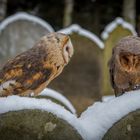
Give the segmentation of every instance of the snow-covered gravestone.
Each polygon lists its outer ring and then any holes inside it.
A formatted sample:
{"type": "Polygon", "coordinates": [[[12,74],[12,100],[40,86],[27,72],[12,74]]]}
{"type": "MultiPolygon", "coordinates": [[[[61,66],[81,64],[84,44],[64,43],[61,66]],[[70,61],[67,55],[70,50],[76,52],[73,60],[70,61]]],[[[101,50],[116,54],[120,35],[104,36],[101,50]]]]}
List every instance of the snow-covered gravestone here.
{"type": "Polygon", "coordinates": [[[109,139],[114,140],[139,140],[140,138],[140,107],[139,109],[135,111],[130,113],[124,117],[124,118],[120,120],[111,127],[105,135],[103,139],[104,140],[111,140],[109,139]]]}
{"type": "Polygon", "coordinates": [[[104,49],[103,58],[104,62],[103,69],[103,86],[102,90],[104,90],[101,92],[105,94],[103,95],[113,94],[113,92],[110,82],[109,73],[108,64],[109,60],[111,57],[112,53],[112,49],[119,40],[123,37],[130,35],[136,35],[136,32],[133,26],[127,22],[126,22],[121,18],[116,18],[114,21],[107,25],[103,32],[102,32],[101,36],[104,41],[105,48],[104,49]]]}
{"type": "Polygon", "coordinates": [[[101,86],[100,81],[101,83],[101,63],[102,55],[101,57],[102,50],[104,46],[102,42],[97,36],[90,32],[82,28],[78,25],[74,24],[67,28],[60,30],[59,32],[65,33],[70,35],[74,48],[74,54],[70,62],[66,67],[60,76],[48,86],[62,93],[70,99],[79,112],[81,112],[90,104],[92,104],[94,100],[99,100],[101,96],[100,92],[101,86]]]}
{"type": "Polygon", "coordinates": [[[6,61],[8,59],[13,57],[19,53],[24,51],[32,47],[39,38],[44,35],[50,32],[54,31],[52,27],[45,21],[39,18],[28,14],[23,12],[19,13],[18,13],[7,18],[5,20],[0,23],[0,65],[6,61]]]}
{"type": "Polygon", "coordinates": [[[90,106],[86,111],[82,113],[81,117],[79,119],[80,123],[85,130],[86,138],[86,140],[139,140],[140,138],[140,90],[136,91],[133,91],[126,93],[123,95],[109,100],[104,102],[97,102],[90,106]]]}
{"type": "Polygon", "coordinates": [[[0,100],[0,104],[3,106],[0,106],[0,140],[14,140],[18,139],[23,140],[83,140],[83,130],[75,115],[66,110],[65,108],[49,100],[44,99],[40,99],[25,97],[14,96],[13,96],[6,97],[1,97],[0,100]]]}

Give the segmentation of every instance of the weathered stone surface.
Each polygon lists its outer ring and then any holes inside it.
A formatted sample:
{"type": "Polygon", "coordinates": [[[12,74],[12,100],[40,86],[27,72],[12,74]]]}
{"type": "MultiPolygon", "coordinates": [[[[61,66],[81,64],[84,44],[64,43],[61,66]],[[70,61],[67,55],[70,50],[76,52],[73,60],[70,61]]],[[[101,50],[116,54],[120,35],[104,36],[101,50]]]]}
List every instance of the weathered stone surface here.
{"type": "Polygon", "coordinates": [[[61,75],[56,79],[50,83],[49,87],[58,91],[68,97],[79,112],[81,112],[84,110],[96,100],[100,100],[101,98],[101,83],[102,71],[101,67],[102,63],[102,51],[97,44],[88,38],[78,34],[79,33],[75,33],[71,34],[71,39],[74,46],[74,54],[70,62],[65,68],[61,75]],[[79,101],[81,101],[80,103],[79,105],[79,101]]]}
{"type": "Polygon", "coordinates": [[[49,28],[50,25],[38,18],[27,14],[25,13],[14,14],[13,16],[6,19],[0,24],[0,65],[10,58],[15,57],[17,54],[22,52],[32,47],[38,39],[42,36],[46,34],[52,30],[51,27],[49,28]],[[46,27],[48,24],[48,28],[46,27]]]}
{"type": "Polygon", "coordinates": [[[113,125],[108,131],[105,135],[103,139],[104,140],[139,140],[140,138],[140,110],[137,110],[137,111],[129,113],[129,114],[113,125]]]}
{"type": "Polygon", "coordinates": [[[0,115],[0,140],[44,140],[82,140],[81,136],[78,133],[74,128],[65,121],[57,117],[51,113],[45,112],[47,111],[35,110],[23,110],[21,111],[16,111],[10,112],[3,114],[0,115]]]}

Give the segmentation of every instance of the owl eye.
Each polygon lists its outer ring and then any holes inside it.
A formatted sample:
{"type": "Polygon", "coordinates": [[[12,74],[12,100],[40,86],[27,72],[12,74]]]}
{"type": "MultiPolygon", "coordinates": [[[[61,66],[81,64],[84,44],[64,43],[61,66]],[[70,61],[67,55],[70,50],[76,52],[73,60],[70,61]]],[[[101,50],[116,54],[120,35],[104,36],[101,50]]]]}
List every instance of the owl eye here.
{"type": "Polygon", "coordinates": [[[69,52],[69,48],[70,47],[66,46],[66,51],[69,52]]]}

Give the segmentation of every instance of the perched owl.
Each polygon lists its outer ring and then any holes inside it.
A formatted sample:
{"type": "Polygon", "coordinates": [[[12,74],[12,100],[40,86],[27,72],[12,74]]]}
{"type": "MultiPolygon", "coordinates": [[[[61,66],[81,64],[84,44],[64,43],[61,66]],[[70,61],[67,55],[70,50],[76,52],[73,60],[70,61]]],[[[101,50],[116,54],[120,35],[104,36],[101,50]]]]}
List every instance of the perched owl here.
{"type": "Polygon", "coordinates": [[[140,89],[140,38],[138,37],[133,36],[129,36],[120,40],[116,45],[113,50],[112,57],[109,65],[111,82],[115,92],[116,96],[118,96],[122,94],[127,91],[133,90],[140,89]]]}
{"type": "Polygon", "coordinates": [[[16,95],[25,96],[29,96],[32,92],[36,95],[42,91],[51,81],[61,73],[65,65],[67,65],[69,61],[73,54],[73,47],[70,39],[67,35],[60,33],[50,33],[42,37],[39,42],[36,43],[35,46],[25,52],[22,53],[18,55],[13,59],[7,62],[0,71],[0,96],[16,95]]]}

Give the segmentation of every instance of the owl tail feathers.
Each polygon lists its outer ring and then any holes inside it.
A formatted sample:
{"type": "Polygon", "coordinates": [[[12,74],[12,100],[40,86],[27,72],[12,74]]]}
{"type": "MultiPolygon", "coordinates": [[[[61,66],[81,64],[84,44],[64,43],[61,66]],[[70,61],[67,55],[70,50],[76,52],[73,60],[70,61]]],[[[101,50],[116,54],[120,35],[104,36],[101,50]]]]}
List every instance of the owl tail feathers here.
{"type": "Polygon", "coordinates": [[[6,96],[14,94],[13,93],[13,92],[17,86],[17,82],[14,80],[9,80],[3,83],[0,83],[0,96],[6,96]]]}

